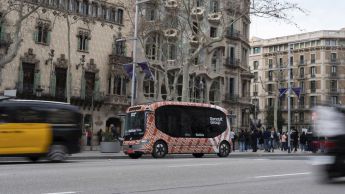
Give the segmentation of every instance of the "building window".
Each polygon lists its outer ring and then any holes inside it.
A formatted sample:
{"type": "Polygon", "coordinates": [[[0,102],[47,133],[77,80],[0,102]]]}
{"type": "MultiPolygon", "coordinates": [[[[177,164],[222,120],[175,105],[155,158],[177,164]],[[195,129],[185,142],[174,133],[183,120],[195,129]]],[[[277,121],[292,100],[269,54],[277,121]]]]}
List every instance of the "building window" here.
{"type": "Polygon", "coordinates": [[[218,0],[211,0],[210,4],[211,2],[210,7],[210,12],[213,12],[214,13],[219,11],[219,4],[218,0]]]}
{"type": "Polygon", "coordinates": [[[331,104],[335,105],[338,104],[338,96],[331,96],[331,104]]]}
{"type": "Polygon", "coordinates": [[[98,17],[98,4],[96,3],[92,3],[92,17],[98,17]]]}
{"type": "Polygon", "coordinates": [[[107,18],[107,10],[106,6],[102,6],[101,11],[102,9],[102,19],[106,20],[107,18]]]}
{"type": "Polygon", "coordinates": [[[293,69],[290,69],[290,79],[293,79],[294,78],[294,74],[293,69]]]}
{"type": "Polygon", "coordinates": [[[270,96],[272,94],[273,90],[273,85],[272,84],[268,84],[268,89],[267,89],[270,96]]]}
{"type": "Polygon", "coordinates": [[[299,119],[300,123],[304,123],[304,114],[305,113],[301,112],[299,114],[299,119]]]}
{"type": "Polygon", "coordinates": [[[114,53],[115,55],[124,56],[126,55],[126,41],[124,40],[122,40],[118,39],[120,40],[115,40],[115,44],[113,50],[114,48],[114,53]]]}
{"type": "Polygon", "coordinates": [[[213,54],[211,61],[212,69],[213,72],[219,72],[219,69],[221,61],[220,60],[222,56],[222,53],[220,49],[216,49],[213,54]]]}
{"type": "Polygon", "coordinates": [[[156,9],[152,8],[148,8],[146,11],[146,20],[149,21],[155,21],[156,19],[156,9]]]}
{"type": "Polygon", "coordinates": [[[196,2],[196,6],[199,7],[203,6],[204,3],[203,0],[197,0],[196,2]]]}
{"type": "Polygon", "coordinates": [[[268,98],[268,107],[273,107],[274,105],[273,98],[268,98]]]}
{"type": "Polygon", "coordinates": [[[109,20],[112,22],[116,22],[116,11],[113,7],[111,10],[110,8],[110,12],[109,15],[110,13],[109,20]]]}
{"type": "Polygon", "coordinates": [[[283,67],[283,58],[279,58],[279,63],[280,67],[283,67]]]}
{"type": "Polygon", "coordinates": [[[79,13],[79,3],[80,5],[79,0],[72,0],[72,11],[76,13],[79,13]]]}
{"type": "Polygon", "coordinates": [[[80,3],[82,3],[81,8],[81,14],[84,15],[89,15],[89,6],[88,1],[85,1],[85,0],[80,3]]]}
{"type": "Polygon", "coordinates": [[[34,34],[34,39],[36,43],[44,44],[48,45],[50,42],[50,22],[43,21],[39,20],[37,25],[36,28],[36,30],[34,34]]]}
{"type": "Polygon", "coordinates": [[[259,62],[260,61],[255,61],[253,62],[254,70],[258,70],[259,62]]]}
{"type": "Polygon", "coordinates": [[[331,53],[331,62],[336,62],[337,60],[337,53],[331,53]]]}
{"type": "Polygon", "coordinates": [[[311,67],[311,76],[313,79],[316,75],[316,67],[311,67]]]}
{"type": "Polygon", "coordinates": [[[79,32],[77,36],[78,42],[78,51],[88,52],[89,50],[89,40],[91,39],[90,34],[91,33],[87,30],[79,30],[79,32]]]}
{"type": "Polygon", "coordinates": [[[268,74],[269,81],[273,81],[273,71],[269,71],[268,74]]]}
{"type": "Polygon", "coordinates": [[[253,50],[253,54],[256,54],[261,53],[261,48],[259,47],[254,47],[253,50]]]}
{"type": "Polygon", "coordinates": [[[176,60],[177,56],[176,57],[176,52],[177,50],[175,44],[168,44],[167,47],[167,53],[166,53],[168,61],[169,60],[176,60]]]}
{"type": "Polygon", "coordinates": [[[311,64],[315,64],[316,62],[316,55],[315,54],[311,54],[311,64]]]}
{"type": "Polygon", "coordinates": [[[210,37],[214,38],[217,37],[217,28],[213,27],[211,27],[210,30],[210,37]]]}
{"type": "Polygon", "coordinates": [[[116,16],[117,20],[118,25],[119,24],[123,24],[123,15],[124,11],[122,9],[118,9],[117,12],[117,18],[116,16]]]}
{"type": "Polygon", "coordinates": [[[254,72],[254,82],[257,82],[258,80],[258,72],[254,72]]]}
{"type": "Polygon", "coordinates": [[[310,96],[310,106],[313,107],[317,105],[317,97],[315,96],[310,96]]]}
{"type": "Polygon", "coordinates": [[[300,108],[304,108],[305,103],[305,99],[304,96],[301,96],[299,100],[299,106],[300,108]]]}
{"type": "Polygon", "coordinates": [[[330,83],[330,88],[331,92],[337,92],[337,87],[338,83],[337,85],[337,80],[331,80],[330,83]]]}
{"type": "Polygon", "coordinates": [[[331,69],[331,75],[336,75],[337,73],[337,66],[332,66],[331,69]]]}
{"type": "Polygon", "coordinates": [[[304,67],[300,68],[300,78],[304,78],[304,68],[302,68],[304,67]]]}
{"type": "Polygon", "coordinates": [[[118,95],[125,96],[126,94],[126,88],[127,80],[125,78],[119,77],[115,77],[114,79],[114,83],[113,94],[118,95]]]}
{"type": "Polygon", "coordinates": [[[303,65],[304,65],[304,55],[300,55],[300,64],[303,65]]]}
{"type": "Polygon", "coordinates": [[[192,30],[194,34],[198,34],[199,30],[199,26],[197,22],[193,22],[192,30]]]}
{"type": "Polygon", "coordinates": [[[273,68],[273,59],[269,59],[268,61],[268,65],[270,69],[273,68]]]}
{"type": "MultiPolygon", "coordinates": [[[[144,96],[149,99],[153,99],[155,96],[155,84],[154,80],[150,79],[148,79],[146,78],[143,83],[144,91],[144,96]]],[[[154,71],[151,72],[154,74],[154,71]]]]}
{"type": "Polygon", "coordinates": [[[316,81],[310,81],[310,86],[311,92],[316,92],[316,81]]]}
{"type": "Polygon", "coordinates": [[[150,35],[146,41],[145,49],[146,55],[146,57],[150,60],[159,60],[160,41],[161,39],[159,34],[155,33],[154,33],[150,35]]]}

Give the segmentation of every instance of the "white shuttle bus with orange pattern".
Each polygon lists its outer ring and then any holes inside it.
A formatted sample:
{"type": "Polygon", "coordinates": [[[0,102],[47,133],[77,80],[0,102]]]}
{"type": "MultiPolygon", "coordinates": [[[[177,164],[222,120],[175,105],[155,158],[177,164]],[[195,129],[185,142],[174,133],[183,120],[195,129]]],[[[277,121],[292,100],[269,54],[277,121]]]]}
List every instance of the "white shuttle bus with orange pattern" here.
{"type": "Polygon", "coordinates": [[[144,154],[151,154],[156,158],[162,158],[167,154],[193,154],[193,156],[199,158],[204,156],[204,154],[216,154],[220,157],[227,157],[231,151],[230,124],[227,111],[219,106],[197,103],[175,102],[166,101],[168,102],[156,102],[151,104],[134,106],[127,109],[126,123],[123,147],[123,152],[130,157],[135,159],[140,157],[144,154]]]}

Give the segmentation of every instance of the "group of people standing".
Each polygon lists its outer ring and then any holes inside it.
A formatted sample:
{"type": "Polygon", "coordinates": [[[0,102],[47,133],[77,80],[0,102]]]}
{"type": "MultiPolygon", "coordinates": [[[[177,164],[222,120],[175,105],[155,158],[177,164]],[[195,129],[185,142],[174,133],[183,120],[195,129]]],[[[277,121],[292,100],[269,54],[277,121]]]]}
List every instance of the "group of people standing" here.
{"type": "MultiPolygon", "coordinates": [[[[251,148],[253,152],[257,152],[258,149],[263,150],[266,152],[274,152],[275,149],[281,149],[283,152],[288,150],[288,132],[282,132],[278,131],[274,128],[268,129],[263,128],[261,129],[256,129],[252,131],[243,129],[236,134],[233,129],[231,130],[230,137],[233,143],[232,148],[234,152],[236,147],[236,142],[238,143],[238,147],[240,152],[248,151],[251,148]]],[[[296,152],[299,146],[302,151],[309,151],[310,144],[311,140],[304,131],[300,136],[297,130],[293,130],[290,135],[290,142],[291,150],[296,152]]]]}

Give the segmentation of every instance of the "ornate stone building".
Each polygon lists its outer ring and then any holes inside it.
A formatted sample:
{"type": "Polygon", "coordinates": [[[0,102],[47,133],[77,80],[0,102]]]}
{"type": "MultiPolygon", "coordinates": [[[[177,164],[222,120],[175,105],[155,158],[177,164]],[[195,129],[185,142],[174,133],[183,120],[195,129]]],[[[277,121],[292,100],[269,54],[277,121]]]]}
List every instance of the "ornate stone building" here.
{"type": "MultiPolygon", "coordinates": [[[[292,87],[297,88],[301,88],[301,95],[299,99],[292,91],[291,104],[291,126],[296,129],[309,128],[313,125],[312,116],[312,108],[318,104],[341,104],[345,102],[345,29],[339,30],[326,30],[268,39],[253,38],[251,42],[251,48],[250,63],[254,77],[251,90],[253,103],[257,104],[258,116],[262,121],[265,121],[268,108],[273,107],[279,88],[287,88],[287,84],[288,72],[286,68],[288,63],[288,45],[292,44],[291,63],[291,79],[292,87]]],[[[282,112],[285,123],[287,126],[287,98],[285,94],[279,100],[278,107],[282,112]]]]}
{"type": "MultiPolygon", "coordinates": [[[[110,0],[106,1],[90,0],[63,0],[35,1],[26,1],[25,8],[29,6],[41,6],[36,12],[28,17],[23,23],[21,36],[22,42],[15,57],[11,62],[0,68],[0,94],[6,90],[17,89],[17,99],[34,99],[67,102],[67,76],[69,64],[71,75],[71,103],[80,107],[84,117],[85,126],[90,126],[96,132],[102,128],[103,130],[113,124],[119,128],[124,126],[123,118],[118,115],[123,114],[130,103],[129,79],[122,66],[131,61],[131,45],[125,42],[123,38],[132,36],[132,27],[128,13],[128,0],[110,0]],[[68,36],[70,36],[70,54],[69,49],[68,36]],[[69,19],[70,26],[66,20],[69,19]]],[[[11,49],[14,36],[15,25],[18,15],[13,12],[7,13],[11,8],[3,0],[0,9],[2,16],[0,27],[0,57],[11,49]]]]}
{"type": "Polygon", "coordinates": [[[144,74],[138,76],[136,103],[165,100],[182,100],[184,87],[187,88],[188,101],[209,103],[219,105],[228,109],[233,116],[231,124],[236,128],[249,128],[249,113],[251,104],[250,97],[250,83],[252,76],[249,71],[248,62],[250,47],[248,38],[250,21],[249,14],[242,14],[248,10],[250,1],[246,0],[197,0],[193,1],[179,0],[152,0],[140,5],[139,18],[139,34],[141,42],[142,60],[149,62],[152,71],[155,76],[154,80],[146,78],[144,74]],[[184,74],[182,70],[188,65],[188,74],[184,74]],[[201,52],[196,52],[199,48],[201,52]]]}

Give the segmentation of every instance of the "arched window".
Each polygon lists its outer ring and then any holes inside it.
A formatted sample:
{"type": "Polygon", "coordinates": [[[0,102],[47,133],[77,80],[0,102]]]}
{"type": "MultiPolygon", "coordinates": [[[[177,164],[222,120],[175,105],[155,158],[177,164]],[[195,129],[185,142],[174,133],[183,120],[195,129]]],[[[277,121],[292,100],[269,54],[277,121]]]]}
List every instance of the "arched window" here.
{"type": "MultiPolygon", "coordinates": [[[[154,99],[155,95],[155,81],[149,78],[145,78],[143,83],[144,91],[144,96],[148,99],[154,99]]],[[[153,70],[152,73],[154,76],[155,78],[155,73],[153,70]]]]}
{"type": "Polygon", "coordinates": [[[220,71],[220,66],[222,59],[222,50],[220,49],[216,49],[213,54],[212,57],[211,61],[211,65],[212,71],[216,73],[220,71]]]}
{"type": "Polygon", "coordinates": [[[206,90],[206,84],[205,79],[204,79],[200,77],[191,76],[190,79],[189,91],[190,95],[190,101],[193,102],[205,102],[206,90]]]}
{"type": "Polygon", "coordinates": [[[128,81],[123,77],[118,77],[118,76],[114,78],[114,81],[113,94],[117,95],[121,95],[122,96],[126,95],[126,91],[127,83],[128,81]]]}
{"type": "Polygon", "coordinates": [[[220,85],[219,80],[218,82],[217,80],[213,82],[211,86],[209,95],[210,103],[213,104],[219,104],[220,102],[220,85]]]}
{"type": "Polygon", "coordinates": [[[159,60],[159,54],[160,44],[161,38],[159,34],[155,33],[153,33],[148,37],[146,41],[145,48],[146,57],[151,60],[159,60]]]}

